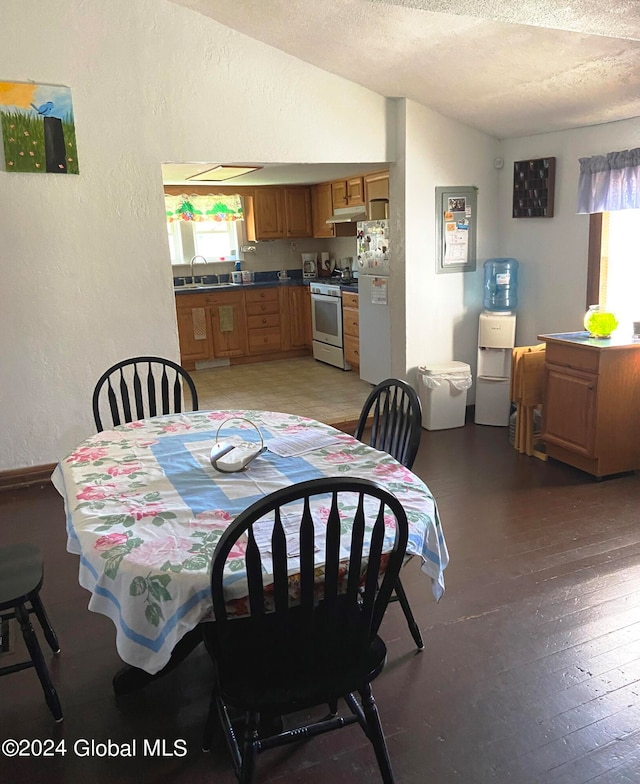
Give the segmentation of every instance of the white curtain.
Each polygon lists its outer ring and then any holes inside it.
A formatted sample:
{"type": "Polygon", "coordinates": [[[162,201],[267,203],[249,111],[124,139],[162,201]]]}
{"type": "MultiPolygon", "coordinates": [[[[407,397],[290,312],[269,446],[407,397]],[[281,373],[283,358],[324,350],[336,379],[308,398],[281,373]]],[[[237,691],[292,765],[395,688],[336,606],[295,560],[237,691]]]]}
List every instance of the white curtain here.
{"type": "Polygon", "coordinates": [[[634,209],[640,209],[640,148],[633,149],[580,159],[580,173],[578,195],[578,213],[595,213],[634,209]]]}

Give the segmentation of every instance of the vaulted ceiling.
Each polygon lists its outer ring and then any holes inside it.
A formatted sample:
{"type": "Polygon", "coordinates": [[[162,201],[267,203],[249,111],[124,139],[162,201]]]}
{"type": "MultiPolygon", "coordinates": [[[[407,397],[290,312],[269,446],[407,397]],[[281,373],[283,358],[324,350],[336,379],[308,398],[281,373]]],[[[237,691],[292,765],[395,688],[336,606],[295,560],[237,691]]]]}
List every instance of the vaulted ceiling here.
{"type": "Polygon", "coordinates": [[[640,2],[636,0],[522,0],[512,3],[500,0],[257,0],[171,0],[231,28],[387,97],[405,97],[498,138],[509,138],[608,122],[640,116],[640,2]]]}

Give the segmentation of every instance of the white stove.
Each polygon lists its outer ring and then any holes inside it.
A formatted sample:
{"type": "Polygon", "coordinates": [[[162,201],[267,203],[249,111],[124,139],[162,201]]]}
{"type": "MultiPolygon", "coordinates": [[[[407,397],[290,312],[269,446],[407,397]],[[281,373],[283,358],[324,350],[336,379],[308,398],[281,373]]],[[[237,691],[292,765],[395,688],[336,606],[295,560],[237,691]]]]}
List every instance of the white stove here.
{"type": "Polygon", "coordinates": [[[330,364],[343,370],[351,370],[351,365],[345,361],[344,356],[341,291],[340,285],[336,283],[314,282],[310,283],[312,314],[313,342],[313,355],[316,360],[330,364]]]}
{"type": "Polygon", "coordinates": [[[316,294],[324,296],[341,297],[342,292],[339,284],[326,283],[313,281],[315,282],[310,283],[310,290],[312,295],[316,294]]]}

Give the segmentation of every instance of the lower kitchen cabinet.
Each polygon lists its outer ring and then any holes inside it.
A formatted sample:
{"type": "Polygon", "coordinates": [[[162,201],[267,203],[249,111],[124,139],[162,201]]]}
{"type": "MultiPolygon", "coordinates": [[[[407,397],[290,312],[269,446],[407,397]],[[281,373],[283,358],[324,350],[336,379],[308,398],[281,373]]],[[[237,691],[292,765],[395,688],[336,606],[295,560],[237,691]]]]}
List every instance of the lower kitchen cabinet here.
{"type": "Polygon", "coordinates": [[[247,353],[247,335],[244,298],[242,290],[237,292],[222,292],[212,295],[205,295],[205,301],[209,306],[213,355],[216,358],[243,356],[247,353]]]}
{"type": "Polygon", "coordinates": [[[358,294],[351,292],[343,292],[342,299],[343,327],[344,348],[345,360],[354,367],[359,367],[359,323],[358,300],[358,294]]]}
{"type": "Polygon", "coordinates": [[[223,290],[207,293],[176,294],[176,313],[182,365],[188,370],[195,370],[196,362],[229,357],[232,364],[306,355],[312,350],[310,288],[302,285],[223,290]]]}
{"type": "Polygon", "coordinates": [[[194,302],[194,297],[189,297],[189,304],[178,304],[179,300],[176,301],[177,321],[181,358],[183,363],[209,359],[211,351],[209,332],[207,328],[207,309],[201,296],[194,302]]]}
{"type": "Polygon", "coordinates": [[[282,342],[280,303],[280,288],[273,288],[249,290],[245,292],[246,311],[247,319],[248,347],[249,354],[261,354],[277,352],[282,349],[282,342]]]}
{"type": "Polygon", "coordinates": [[[614,339],[591,339],[584,332],[559,335],[541,335],[538,339],[546,342],[545,385],[542,424],[542,436],[549,456],[574,466],[597,477],[640,469],[640,407],[637,402],[640,385],[640,345],[618,342],[614,339]]]}
{"type": "Polygon", "coordinates": [[[310,292],[309,286],[293,286],[286,289],[287,297],[288,343],[288,348],[296,349],[301,348],[311,348],[312,344],[311,329],[311,315],[310,292]]]}

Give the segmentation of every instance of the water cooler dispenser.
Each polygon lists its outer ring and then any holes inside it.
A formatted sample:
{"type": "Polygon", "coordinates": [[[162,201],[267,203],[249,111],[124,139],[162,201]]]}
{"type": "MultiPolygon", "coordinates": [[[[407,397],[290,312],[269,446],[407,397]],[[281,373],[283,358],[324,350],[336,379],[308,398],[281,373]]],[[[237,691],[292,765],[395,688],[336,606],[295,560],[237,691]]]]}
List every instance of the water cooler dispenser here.
{"type": "Polygon", "coordinates": [[[484,264],[484,292],[483,305],[485,309],[479,316],[475,410],[475,424],[508,427],[510,410],[510,384],[512,357],[512,350],[515,344],[516,317],[513,312],[517,305],[517,278],[518,262],[513,258],[488,259],[484,264]]]}

